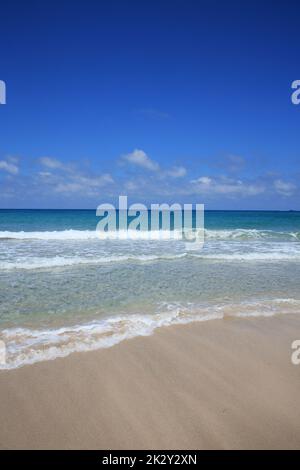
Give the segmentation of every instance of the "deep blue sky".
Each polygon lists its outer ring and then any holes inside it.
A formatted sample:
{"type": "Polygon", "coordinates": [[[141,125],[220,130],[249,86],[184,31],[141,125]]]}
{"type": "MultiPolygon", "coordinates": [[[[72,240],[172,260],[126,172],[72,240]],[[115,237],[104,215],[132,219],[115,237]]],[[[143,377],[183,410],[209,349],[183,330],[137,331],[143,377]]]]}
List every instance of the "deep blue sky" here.
{"type": "Polygon", "coordinates": [[[7,105],[0,105],[0,207],[57,208],[92,208],[121,194],[128,194],[133,202],[201,202],[211,209],[300,209],[300,168],[299,163],[300,107],[291,103],[291,83],[300,77],[300,48],[299,31],[300,3],[296,1],[274,1],[108,0],[61,0],[25,1],[5,0],[1,5],[0,50],[0,79],[7,83],[7,105]]]}

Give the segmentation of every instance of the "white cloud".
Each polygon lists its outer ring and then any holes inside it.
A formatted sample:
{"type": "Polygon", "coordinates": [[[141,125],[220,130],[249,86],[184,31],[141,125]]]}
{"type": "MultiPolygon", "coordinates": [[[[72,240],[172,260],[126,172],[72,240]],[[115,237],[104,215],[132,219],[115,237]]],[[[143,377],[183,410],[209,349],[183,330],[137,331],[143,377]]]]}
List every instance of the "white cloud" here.
{"type": "Polygon", "coordinates": [[[93,177],[80,175],[81,174],[74,174],[67,178],[62,181],[57,182],[54,188],[54,191],[60,193],[79,193],[84,194],[88,196],[96,195],[98,190],[103,187],[110,184],[114,183],[114,181],[110,174],[105,174],[98,176],[93,177]]]}
{"type": "Polygon", "coordinates": [[[280,179],[278,179],[274,181],[274,187],[277,192],[278,193],[285,196],[291,196],[294,192],[296,189],[296,185],[292,183],[284,181],[280,179]]]}
{"type": "Polygon", "coordinates": [[[51,172],[43,171],[41,171],[37,174],[40,174],[38,175],[44,178],[49,178],[53,176],[51,172]]]}
{"type": "Polygon", "coordinates": [[[182,166],[175,166],[165,172],[166,176],[169,176],[173,178],[180,178],[185,176],[187,172],[186,168],[185,168],[182,166]]]}
{"type": "Polygon", "coordinates": [[[83,188],[81,187],[83,186],[78,183],[67,182],[65,183],[59,183],[54,189],[55,192],[62,193],[68,193],[81,192],[83,188]]]}
{"type": "Polygon", "coordinates": [[[84,186],[87,186],[96,188],[104,186],[104,185],[113,183],[114,181],[110,174],[106,173],[105,174],[98,176],[85,176],[77,174],[78,175],[73,175],[72,178],[80,184],[84,186]]]}
{"type": "Polygon", "coordinates": [[[185,176],[187,172],[186,168],[182,166],[175,166],[165,170],[161,169],[160,165],[154,160],[149,157],[143,150],[139,149],[135,149],[134,151],[121,157],[122,160],[135,166],[138,166],[147,170],[157,173],[159,172],[159,178],[163,179],[167,177],[174,178],[181,178],[185,176]]]}
{"type": "Polygon", "coordinates": [[[240,196],[254,196],[262,193],[265,191],[265,187],[261,184],[257,183],[258,184],[244,182],[240,180],[235,180],[231,178],[224,177],[216,178],[212,178],[207,176],[203,176],[191,181],[197,193],[208,195],[212,195],[217,194],[233,196],[235,195],[240,196]]]}
{"type": "Polygon", "coordinates": [[[134,151],[122,157],[123,160],[133,165],[135,165],[151,171],[158,171],[160,168],[158,163],[151,159],[150,158],[144,151],[139,149],[135,149],[134,151]]]}
{"type": "Polygon", "coordinates": [[[13,175],[14,175],[18,174],[19,170],[18,166],[15,163],[6,161],[5,160],[1,160],[0,163],[0,170],[3,170],[13,175]]]}
{"type": "Polygon", "coordinates": [[[212,183],[212,179],[209,177],[204,176],[199,178],[198,179],[198,180],[192,182],[196,182],[206,185],[210,185],[212,183]]]}
{"type": "Polygon", "coordinates": [[[48,157],[41,157],[39,160],[40,163],[44,166],[51,169],[55,169],[64,168],[64,166],[62,162],[57,159],[48,157]]]}
{"type": "Polygon", "coordinates": [[[2,196],[10,190],[21,195],[27,192],[45,197],[51,194],[61,198],[68,197],[76,199],[89,198],[98,198],[102,192],[108,195],[114,195],[116,191],[146,197],[183,197],[195,198],[199,196],[203,199],[221,201],[226,198],[237,200],[244,197],[254,197],[264,193],[269,198],[291,197],[299,187],[293,182],[286,179],[279,174],[264,174],[252,180],[234,173],[245,164],[241,157],[228,156],[227,165],[223,170],[224,176],[216,174],[214,167],[193,180],[187,177],[193,170],[179,165],[165,167],[152,159],[142,149],[135,149],[134,151],[121,157],[122,162],[140,169],[137,174],[129,172],[124,167],[116,183],[111,173],[106,172],[92,173],[91,168],[78,161],[74,162],[65,161],[50,157],[42,157],[34,163],[38,164],[33,175],[24,175],[25,179],[12,176],[19,174],[19,167],[18,158],[5,155],[0,162],[0,171],[6,172],[6,177],[2,179],[6,186],[2,188],[2,196]]]}
{"type": "Polygon", "coordinates": [[[43,157],[39,159],[39,163],[45,167],[47,171],[40,171],[38,175],[42,180],[44,185],[46,185],[56,193],[62,193],[66,195],[73,195],[77,193],[83,196],[91,197],[97,195],[100,188],[115,183],[112,177],[108,172],[101,175],[85,175],[79,170],[67,163],[66,164],[57,159],[48,157],[43,157]],[[48,171],[48,170],[52,170],[52,172],[48,171]]]}

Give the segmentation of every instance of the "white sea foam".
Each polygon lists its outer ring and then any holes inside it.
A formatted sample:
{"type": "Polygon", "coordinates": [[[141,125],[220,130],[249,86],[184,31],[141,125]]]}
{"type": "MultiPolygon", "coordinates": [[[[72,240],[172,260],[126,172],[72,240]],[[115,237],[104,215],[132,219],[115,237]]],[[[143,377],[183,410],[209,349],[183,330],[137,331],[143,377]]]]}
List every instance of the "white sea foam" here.
{"type": "Polygon", "coordinates": [[[237,262],[241,261],[256,262],[274,262],[278,261],[289,262],[299,262],[300,258],[300,249],[293,249],[286,246],[286,250],[262,252],[258,251],[248,252],[242,252],[237,250],[236,252],[226,252],[215,253],[210,251],[198,253],[188,252],[164,254],[153,254],[109,255],[98,257],[90,255],[74,256],[68,256],[38,257],[28,256],[21,259],[4,261],[0,260],[0,271],[29,270],[63,268],[74,267],[82,265],[105,265],[123,263],[150,263],[158,261],[176,261],[184,258],[210,261],[221,262],[237,262]]]}
{"type": "MultiPolygon", "coordinates": [[[[53,231],[41,231],[31,232],[21,231],[17,232],[5,231],[0,231],[0,239],[5,240],[13,239],[18,240],[84,240],[109,239],[116,240],[129,238],[135,240],[163,240],[168,238],[169,231],[140,231],[132,230],[126,231],[104,232],[93,230],[74,230],[53,231]]],[[[284,239],[292,241],[300,241],[300,231],[291,232],[249,229],[215,230],[207,230],[204,231],[206,240],[243,240],[280,239],[284,239]]],[[[181,239],[181,231],[174,231],[174,239],[181,239]]]]}
{"type": "Polygon", "coordinates": [[[55,256],[51,258],[36,257],[32,257],[19,261],[0,261],[0,270],[7,271],[17,269],[27,270],[46,269],[82,265],[100,265],[129,262],[136,263],[147,263],[162,260],[168,260],[179,259],[188,255],[185,252],[180,254],[160,255],[121,255],[97,257],[79,257],[81,256],[73,257],[55,256]]]}
{"type": "Polygon", "coordinates": [[[171,237],[170,235],[170,231],[166,230],[154,230],[150,231],[130,230],[121,230],[105,232],[93,230],[72,230],[54,231],[26,232],[26,231],[15,232],[5,231],[0,232],[0,239],[5,240],[83,240],[128,240],[126,239],[135,240],[169,240],[170,237],[179,240],[182,238],[182,232],[179,230],[175,231],[171,231],[171,237]]]}
{"type": "Polygon", "coordinates": [[[220,230],[205,230],[205,238],[208,240],[259,240],[276,239],[280,239],[292,241],[300,241],[300,232],[276,231],[268,230],[246,229],[234,229],[230,230],[228,229],[220,230]]]}
{"type": "Polygon", "coordinates": [[[190,255],[204,260],[225,261],[247,261],[251,262],[276,261],[292,261],[299,262],[300,258],[300,250],[295,251],[291,250],[290,252],[271,252],[273,251],[262,253],[264,252],[239,253],[228,253],[212,254],[210,253],[206,255],[190,255]]]}
{"type": "Polygon", "coordinates": [[[0,335],[1,340],[5,342],[7,349],[7,363],[0,365],[0,369],[12,369],[41,361],[52,360],[59,357],[64,357],[74,352],[90,351],[102,348],[110,347],[124,340],[139,336],[147,336],[152,334],[156,328],[165,326],[189,323],[195,321],[205,321],[235,317],[267,317],[282,314],[300,314],[300,300],[294,299],[274,299],[251,302],[245,302],[234,304],[210,305],[202,306],[193,304],[169,303],[162,303],[156,314],[150,315],[135,314],[131,315],[120,315],[79,325],[54,329],[44,329],[12,328],[3,330],[0,335]]]}
{"type": "Polygon", "coordinates": [[[99,238],[95,230],[64,230],[62,231],[38,231],[34,232],[18,231],[20,232],[2,231],[0,233],[0,239],[4,239],[9,240],[9,239],[16,240],[30,240],[34,239],[39,240],[88,240],[95,239],[99,238]]]}

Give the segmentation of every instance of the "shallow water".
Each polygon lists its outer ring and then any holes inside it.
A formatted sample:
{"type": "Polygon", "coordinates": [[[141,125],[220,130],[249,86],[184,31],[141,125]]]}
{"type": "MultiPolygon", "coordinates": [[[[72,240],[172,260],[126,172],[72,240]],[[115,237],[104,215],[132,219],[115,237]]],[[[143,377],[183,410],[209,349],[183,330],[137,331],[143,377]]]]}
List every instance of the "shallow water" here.
{"type": "Polygon", "coordinates": [[[149,334],[158,326],[195,320],[201,321],[229,316],[269,315],[300,312],[300,212],[242,212],[214,211],[205,213],[205,243],[202,250],[189,250],[189,246],[182,240],[150,240],[142,233],[134,240],[100,240],[95,231],[98,220],[94,211],[15,211],[1,210],[0,215],[0,319],[1,339],[5,341],[7,349],[7,362],[0,367],[9,368],[66,355],[73,351],[88,350],[112,345],[127,337],[149,334]]]}

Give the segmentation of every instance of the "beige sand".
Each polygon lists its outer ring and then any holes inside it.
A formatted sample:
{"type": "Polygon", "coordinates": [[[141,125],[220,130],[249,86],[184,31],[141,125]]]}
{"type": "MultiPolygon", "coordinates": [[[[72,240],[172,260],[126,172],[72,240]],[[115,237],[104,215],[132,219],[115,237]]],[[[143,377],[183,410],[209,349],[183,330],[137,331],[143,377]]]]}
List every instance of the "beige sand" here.
{"type": "Polygon", "coordinates": [[[73,354],[67,358],[38,364],[7,372],[0,372],[0,448],[52,448],[147,449],[274,448],[300,448],[300,366],[291,365],[291,341],[300,338],[300,314],[299,318],[285,316],[273,318],[220,320],[159,329],[153,336],[126,341],[112,348],[89,353],[73,354]]]}

